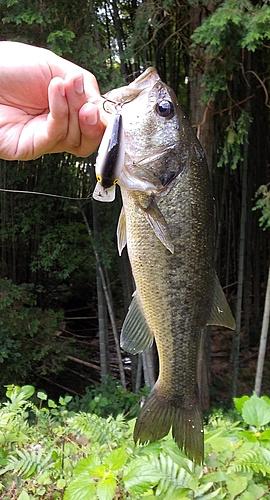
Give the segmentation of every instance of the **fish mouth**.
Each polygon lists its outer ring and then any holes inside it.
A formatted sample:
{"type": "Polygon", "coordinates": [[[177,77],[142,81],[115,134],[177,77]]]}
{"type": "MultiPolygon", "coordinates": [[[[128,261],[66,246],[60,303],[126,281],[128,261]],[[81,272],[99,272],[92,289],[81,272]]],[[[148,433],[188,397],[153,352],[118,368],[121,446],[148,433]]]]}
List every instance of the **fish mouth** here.
{"type": "MultiPolygon", "coordinates": [[[[156,83],[161,81],[161,80],[157,71],[154,67],[149,67],[131,83],[129,85],[114,89],[106,93],[103,97],[106,103],[106,112],[112,113],[119,112],[122,106],[134,100],[141,93],[147,89],[150,89],[155,86],[156,83]]],[[[96,104],[100,107],[100,101],[96,104]]],[[[102,106],[104,110],[104,100],[102,106]]]]}
{"type": "Polygon", "coordinates": [[[131,83],[128,87],[130,88],[134,88],[142,90],[146,88],[154,86],[158,81],[161,81],[160,77],[157,71],[154,67],[149,67],[131,83]]]}
{"type": "Polygon", "coordinates": [[[121,107],[126,104],[134,100],[142,92],[153,87],[156,83],[161,81],[160,77],[157,71],[154,67],[149,67],[131,83],[129,85],[114,89],[101,96],[88,99],[88,101],[94,104],[100,109],[101,116],[106,124],[108,121],[108,114],[115,114],[121,113],[121,107]]]}

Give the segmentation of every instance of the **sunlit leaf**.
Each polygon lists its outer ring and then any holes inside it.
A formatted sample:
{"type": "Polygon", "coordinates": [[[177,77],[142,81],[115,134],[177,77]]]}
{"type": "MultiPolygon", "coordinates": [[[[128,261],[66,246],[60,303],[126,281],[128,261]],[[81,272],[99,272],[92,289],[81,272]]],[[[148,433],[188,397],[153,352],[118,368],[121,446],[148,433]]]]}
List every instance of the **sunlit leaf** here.
{"type": "Polygon", "coordinates": [[[115,494],[116,486],[117,484],[115,478],[111,475],[103,479],[98,482],[97,481],[96,490],[97,496],[99,500],[111,500],[114,498],[115,494]]]}
{"type": "Polygon", "coordinates": [[[116,448],[116,449],[112,451],[106,456],[105,457],[103,462],[105,466],[112,470],[117,470],[123,467],[127,459],[127,454],[124,446],[120,448],[116,448]]]}
{"type": "Polygon", "coordinates": [[[270,422],[270,406],[264,399],[260,398],[255,394],[253,394],[250,399],[245,402],[243,406],[242,413],[243,418],[246,423],[254,426],[258,428],[265,425],[270,422]]]}
{"type": "Polygon", "coordinates": [[[71,483],[66,490],[64,496],[64,500],[94,500],[97,498],[95,492],[95,487],[96,485],[94,481],[89,477],[84,476],[80,476],[71,483]]]}

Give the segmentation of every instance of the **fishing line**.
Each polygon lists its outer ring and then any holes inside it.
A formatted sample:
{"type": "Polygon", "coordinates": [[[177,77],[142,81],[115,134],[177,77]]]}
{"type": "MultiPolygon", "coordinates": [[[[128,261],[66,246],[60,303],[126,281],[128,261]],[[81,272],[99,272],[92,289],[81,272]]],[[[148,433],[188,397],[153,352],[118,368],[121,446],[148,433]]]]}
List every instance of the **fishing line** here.
{"type": "Polygon", "coordinates": [[[89,196],[85,198],[85,197],[78,198],[65,196],[54,194],[41,192],[37,192],[21,190],[17,190],[0,188],[0,192],[18,193],[21,194],[39,195],[43,196],[59,198],[71,200],[75,201],[88,200],[92,199],[92,197],[90,194],[89,196]]]}

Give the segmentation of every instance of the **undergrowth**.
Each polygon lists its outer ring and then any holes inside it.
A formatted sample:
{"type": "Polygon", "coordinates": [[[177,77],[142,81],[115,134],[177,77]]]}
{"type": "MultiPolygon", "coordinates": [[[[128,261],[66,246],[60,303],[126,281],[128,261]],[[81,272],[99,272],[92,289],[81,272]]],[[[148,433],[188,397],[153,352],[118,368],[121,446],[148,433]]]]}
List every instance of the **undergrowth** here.
{"type": "Polygon", "coordinates": [[[70,410],[71,396],[60,397],[58,403],[48,399],[44,392],[36,392],[32,386],[17,387],[9,385],[6,394],[7,398],[0,407],[0,500],[60,499],[67,500],[102,500],[145,499],[157,498],[161,500],[196,499],[200,500],[225,499],[257,500],[270,498],[270,400],[266,397],[259,398],[255,395],[235,399],[235,412],[227,416],[218,410],[211,415],[205,429],[205,461],[203,466],[196,466],[179,450],[170,436],[158,442],[142,446],[136,446],[131,438],[134,420],[128,421],[122,415],[101,417],[97,414],[70,410]]]}

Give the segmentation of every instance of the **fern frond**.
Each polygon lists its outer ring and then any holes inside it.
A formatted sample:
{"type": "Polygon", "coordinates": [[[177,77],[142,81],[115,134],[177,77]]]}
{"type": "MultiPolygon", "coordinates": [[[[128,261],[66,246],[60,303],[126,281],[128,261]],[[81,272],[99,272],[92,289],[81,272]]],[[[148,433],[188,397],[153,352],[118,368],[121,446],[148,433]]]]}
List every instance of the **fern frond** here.
{"type": "Polygon", "coordinates": [[[35,474],[41,471],[43,472],[53,466],[51,459],[51,453],[46,454],[48,455],[43,456],[43,451],[41,448],[37,451],[33,450],[30,451],[25,449],[16,451],[17,455],[9,455],[7,464],[4,469],[1,470],[0,474],[2,475],[9,471],[12,471],[16,474],[20,476],[24,479],[27,479],[31,477],[35,474]]]}
{"type": "Polygon", "coordinates": [[[123,437],[126,432],[128,427],[123,418],[116,420],[110,417],[106,419],[100,417],[95,414],[84,413],[80,412],[73,417],[69,419],[68,423],[73,432],[79,435],[84,435],[94,443],[99,443],[100,445],[107,444],[117,443],[118,445],[123,439],[123,437]]]}
{"type": "Polygon", "coordinates": [[[270,474],[270,464],[265,458],[262,453],[260,448],[256,449],[247,449],[247,451],[241,453],[241,448],[238,452],[233,463],[232,462],[230,466],[228,472],[242,472],[246,473],[252,471],[256,473],[262,473],[263,475],[270,474]]]}
{"type": "Polygon", "coordinates": [[[184,489],[188,488],[187,484],[190,478],[190,476],[186,470],[182,468],[173,461],[168,455],[161,453],[159,457],[155,457],[151,456],[151,464],[160,472],[161,478],[157,487],[156,495],[166,495],[166,498],[170,498],[170,497],[175,490],[184,489]]]}

